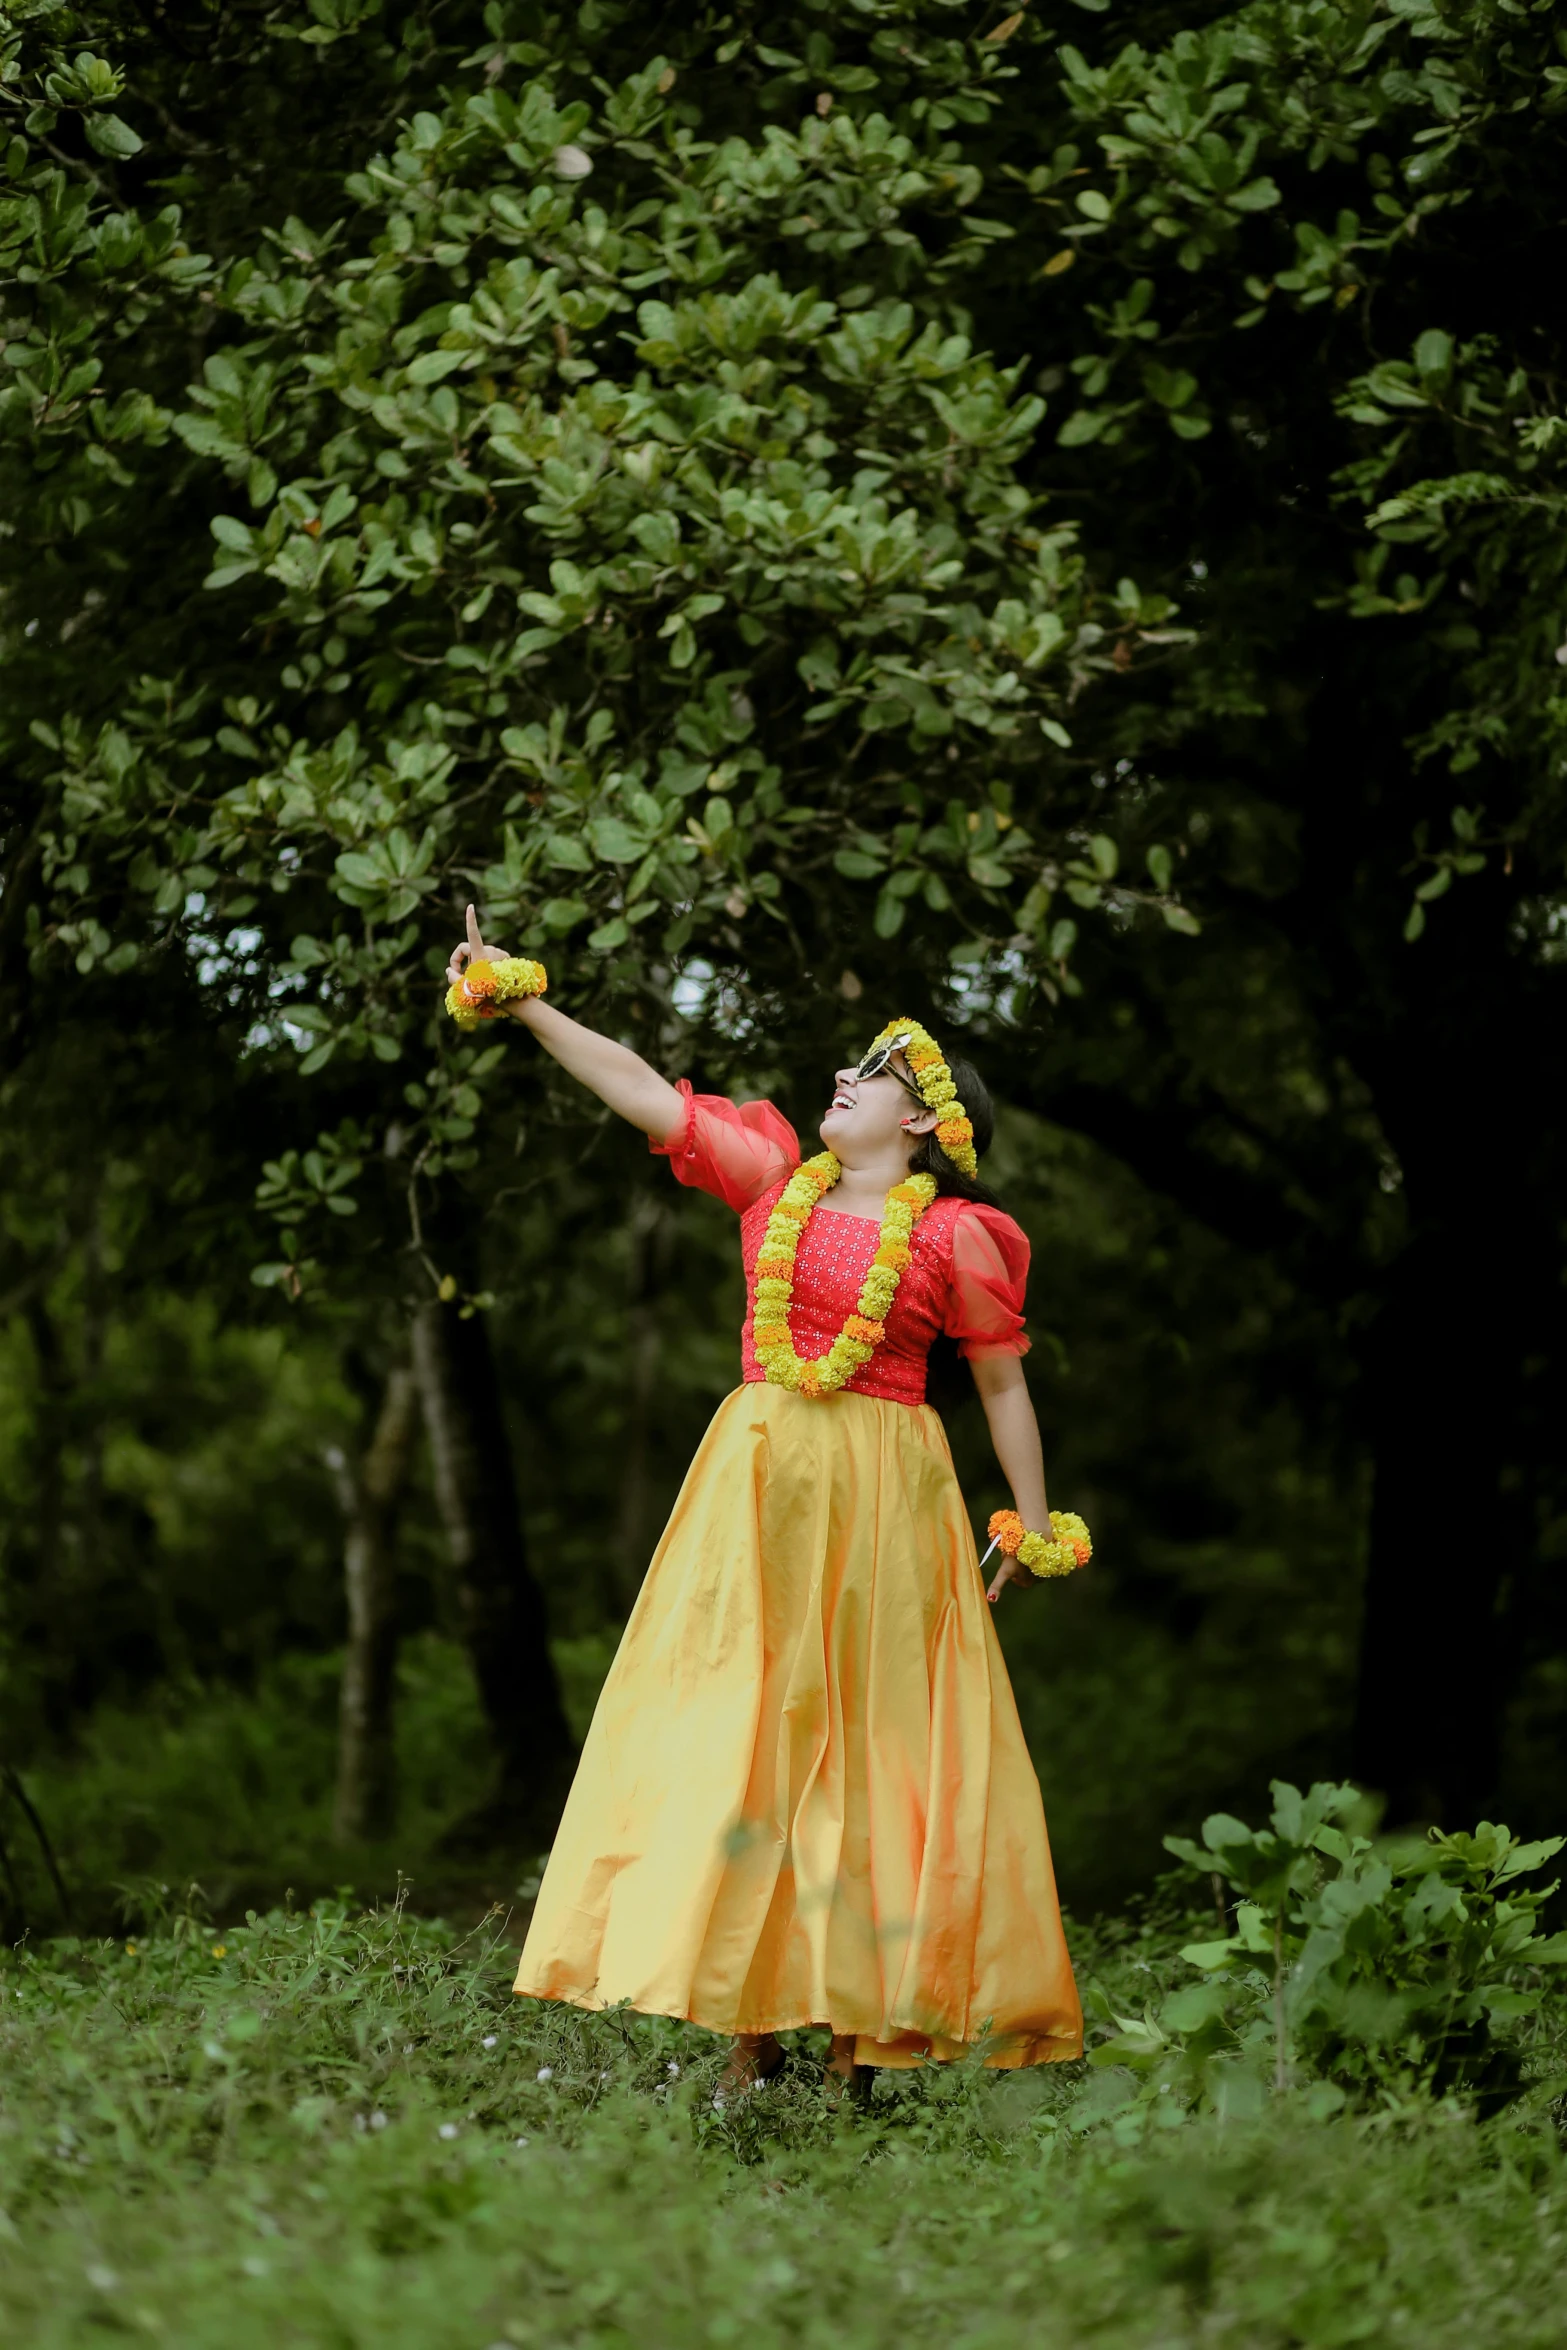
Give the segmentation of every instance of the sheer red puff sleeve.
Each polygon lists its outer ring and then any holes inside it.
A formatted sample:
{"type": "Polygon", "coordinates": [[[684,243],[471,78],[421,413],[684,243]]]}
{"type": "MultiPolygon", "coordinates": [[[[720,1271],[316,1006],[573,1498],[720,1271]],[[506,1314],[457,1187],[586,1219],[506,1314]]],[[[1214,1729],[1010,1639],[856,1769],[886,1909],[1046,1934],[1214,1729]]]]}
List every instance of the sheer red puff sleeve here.
{"type": "Polygon", "coordinates": [[[678,1129],[662,1141],[650,1138],[650,1150],[669,1157],[675,1177],[684,1184],[707,1191],[741,1213],[800,1165],[800,1149],[795,1131],[773,1104],[765,1101],[732,1102],[724,1097],[695,1095],[688,1080],[677,1081],[684,1104],[684,1119],[678,1129]]]}
{"type": "Polygon", "coordinates": [[[963,1358],[1024,1354],[1031,1344],[1023,1330],[1023,1311],[1031,1245],[1018,1224],[1001,1210],[970,1202],[956,1220],[953,1230],[952,1268],[945,1323],[945,1334],[958,1340],[963,1358]]]}

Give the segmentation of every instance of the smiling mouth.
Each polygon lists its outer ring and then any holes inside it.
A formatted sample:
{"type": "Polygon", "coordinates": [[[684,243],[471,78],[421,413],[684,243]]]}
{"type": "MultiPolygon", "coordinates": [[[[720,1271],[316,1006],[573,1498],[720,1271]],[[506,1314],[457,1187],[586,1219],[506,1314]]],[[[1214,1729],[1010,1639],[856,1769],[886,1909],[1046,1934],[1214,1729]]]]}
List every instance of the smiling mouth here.
{"type": "Polygon", "coordinates": [[[856,1106],[854,1097],[839,1091],[834,1094],[830,1107],[834,1110],[841,1109],[851,1110],[856,1106]]]}

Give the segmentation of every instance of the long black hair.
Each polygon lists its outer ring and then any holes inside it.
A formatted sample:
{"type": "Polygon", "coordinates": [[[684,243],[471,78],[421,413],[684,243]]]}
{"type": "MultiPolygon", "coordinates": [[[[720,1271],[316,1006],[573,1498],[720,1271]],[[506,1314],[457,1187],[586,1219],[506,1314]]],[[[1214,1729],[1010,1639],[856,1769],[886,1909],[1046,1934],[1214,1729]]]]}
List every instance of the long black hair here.
{"type": "MultiPolygon", "coordinates": [[[[932,1133],[919,1137],[910,1155],[910,1172],[931,1174],[937,1182],[937,1197],[957,1197],[994,1207],[1001,1204],[995,1192],[983,1182],[960,1171],[932,1133]]],[[[948,1064],[960,1102],[973,1127],[975,1156],[982,1157],[993,1139],[995,1119],[992,1098],[974,1066],[962,1056],[948,1055],[948,1064]]]]}

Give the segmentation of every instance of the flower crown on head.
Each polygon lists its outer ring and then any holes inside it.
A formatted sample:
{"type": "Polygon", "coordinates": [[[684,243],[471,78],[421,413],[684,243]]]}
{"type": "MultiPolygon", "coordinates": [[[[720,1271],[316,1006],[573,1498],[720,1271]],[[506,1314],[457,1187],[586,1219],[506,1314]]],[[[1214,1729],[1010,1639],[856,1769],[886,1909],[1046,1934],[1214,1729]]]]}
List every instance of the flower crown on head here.
{"type": "Polygon", "coordinates": [[[971,1180],[978,1176],[978,1157],[974,1147],[972,1122],[966,1113],[942,1050],[927,1030],[915,1020],[895,1019],[883,1027],[865,1057],[867,1063],[882,1051],[900,1050],[924,1104],[938,1113],[935,1138],[954,1165],[971,1180]]]}

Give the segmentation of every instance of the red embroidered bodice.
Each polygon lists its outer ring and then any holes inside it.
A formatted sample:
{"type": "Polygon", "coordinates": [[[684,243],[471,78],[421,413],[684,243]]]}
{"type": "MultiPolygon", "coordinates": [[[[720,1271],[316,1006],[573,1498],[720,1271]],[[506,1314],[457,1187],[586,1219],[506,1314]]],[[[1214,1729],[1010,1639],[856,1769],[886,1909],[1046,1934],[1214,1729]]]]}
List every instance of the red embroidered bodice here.
{"type": "MultiPolygon", "coordinates": [[[[918,1221],[882,1345],[846,1384],[850,1390],[918,1406],[924,1399],[927,1355],[937,1336],[953,1336],[965,1358],[1026,1352],[1023,1305],[1030,1254],[1028,1239],[1003,1211],[955,1198],[938,1198],[918,1221]]],[[[795,1132],[773,1104],[695,1095],[682,1079],[686,1117],[676,1133],[650,1148],[669,1157],[678,1180],[721,1198],[739,1214],[748,1292],[741,1353],[747,1383],[764,1379],[753,1345],[755,1267],[771,1208],[802,1157],[795,1132]]],[[[789,1323],[796,1351],[807,1360],[824,1354],[855,1305],[880,1234],[877,1221],[836,1212],[825,1202],[810,1217],[798,1247],[789,1323]]]]}

